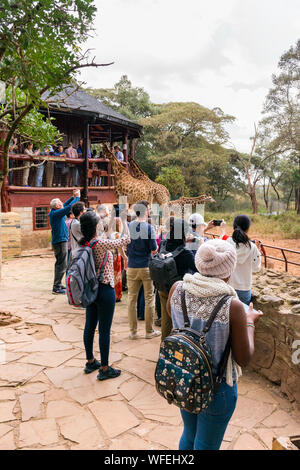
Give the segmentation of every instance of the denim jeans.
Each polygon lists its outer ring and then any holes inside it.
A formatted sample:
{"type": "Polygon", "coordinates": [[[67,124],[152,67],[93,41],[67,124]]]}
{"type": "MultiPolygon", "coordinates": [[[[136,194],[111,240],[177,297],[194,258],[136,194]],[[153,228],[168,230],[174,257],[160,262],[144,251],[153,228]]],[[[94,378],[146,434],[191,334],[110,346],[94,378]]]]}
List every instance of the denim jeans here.
{"type": "Polygon", "coordinates": [[[67,255],[68,251],[67,242],[63,242],[59,243],[53,244],[53,249],[55,256],[56,260],[55,267],[55,274],[53,288],[55,289],[59,288],[62,284],[61,283],[63,277],[66,271],[67,265],[67,255]]]}
{"type": "Polygon", "coordinates": [[[35,185],[37,187],[42,187],[43,176],[44,170],[44,164],[36,168],[35,185]]]}
{"type": "Polygon", "coordinates": [[[245,291],[240,290],[236,290],[236,292],[238,296],[239,300],[247,305],[249,305],[251,301],[251,290],[245,291]]]}
{"type": "Polygon", "coordinates": [[[86,308],[86,321],[84,331],[84,344],[86,352],[86,358],[89,360],[94,358],[93,349],[93,344],[95,332],[98,323],[99,335],[99,345],[101,361],[101,366],[107,366],[108,362],[110,343],[110,333],[114,312],[116,300],[115,291],[110,285],[99,283],[98,297],[94,303],[86,308]]]}
{"type": "Polygon", "coordinates": [[[184,425],[184,430],[179,443],[179,450],[219,450],[227,427],[235,408],[237,400],[237,385],[230,387],[223,380],[215,397],[207,409],[198,414],[193,414],[181,409],[181,413],[184,425]]]}

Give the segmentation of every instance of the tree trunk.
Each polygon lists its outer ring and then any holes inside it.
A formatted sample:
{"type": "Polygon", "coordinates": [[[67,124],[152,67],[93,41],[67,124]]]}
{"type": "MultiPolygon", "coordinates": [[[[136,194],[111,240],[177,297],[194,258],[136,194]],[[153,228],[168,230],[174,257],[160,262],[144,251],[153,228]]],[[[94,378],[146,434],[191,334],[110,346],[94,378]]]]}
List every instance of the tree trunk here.
{"type": "Polygon", "coordinates": [[[294,188],[294,185],[292,185],[291,190],[289,194],[286,207],[286,211],[290,210],[289,209],[290,201],[294,188]]]}
{"type": "Polygon", "coordinates": [[[250,194],[249,194],[251,201],[252,208],[252,212],[253,214],[257,214],[258,212],[258,204],[257,202],[255,190],[253,192],[252,190],[250,194]]]}
{"type": "Polygon", "coordinates": [[[295,188],[295,209],[298,215],[299,213],[300,215],[300,188],[295,188]]]}
{"type": "Polygon", "coordinates": [[[270,181],[269,181],[266,189],[265,179],[264,177],[263,189],[264,195],[264,200],[267,211],[269,208],[269,193],[270,181]]]}

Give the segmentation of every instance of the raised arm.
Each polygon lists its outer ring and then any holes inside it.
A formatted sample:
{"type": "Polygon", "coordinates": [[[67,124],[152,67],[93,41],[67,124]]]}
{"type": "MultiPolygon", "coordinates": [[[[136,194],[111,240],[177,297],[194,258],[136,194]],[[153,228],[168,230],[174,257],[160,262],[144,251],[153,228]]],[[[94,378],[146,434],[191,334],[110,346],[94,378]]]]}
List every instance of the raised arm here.
{"type": "Polygon", "coordinates": [[[250,304],[248,313],[245,312],[243,305],[239,300],[233,298],[230,308],[230,321],[232,341],[232,351],[235,361],[242,367],[246,367],[250,361],[254,353],[254,329],[255,331],[254,323],[264,314],[261,312],[254,313],[253,309],[253,304],[250,304]]]}

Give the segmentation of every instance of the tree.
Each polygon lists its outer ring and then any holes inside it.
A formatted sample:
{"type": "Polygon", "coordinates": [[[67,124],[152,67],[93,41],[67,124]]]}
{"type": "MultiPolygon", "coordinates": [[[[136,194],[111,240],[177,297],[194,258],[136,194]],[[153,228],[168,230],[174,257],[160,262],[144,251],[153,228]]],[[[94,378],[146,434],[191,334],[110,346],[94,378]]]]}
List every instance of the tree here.
{"type": "Polygon", "coordinates": [[[98,89],[86,88],[85,91],[101,101],[104,104],[119,112],[132,120],[136,121],[142,118],[148,117],[155,113],[155,105],[150,102],[150,98],[147,92],[143,88],[133,87],[131,82],[126,75],[123,75],[117,83],[116,83],[112,89],[98,89]]]}
{"type": "Polygon", "coordinates": [[[176,199],[182,195],[189,196],[189,192],[187,187],[185,183],[185,179],[180,169],[176,166],[169,166],[161,168],[161,173],[157,177],[155,181],[158,183],[163,184],[169,191],[172,199],[176,199]]]}
{"type": "Polygon", "coordinates": [[[283,54],[278,65],[279,69],[279,73],[272,78],[273,86],[270,90],[267,96],[263,111],[265,118],[261,121],[262,135],[262,147],[264,151],[279,155],[288,162],[289,166],[293,167],[292,176],[293,174],[293,181],[290,180],[293,186],[295,195],[295,208],[298,214],[300,214],[300,39],[296,44],[283,54]]]}
{"type": "MultiPolygon", "coordinates": [[[[47,107],[51,105],[51,101],[56,94],[75,82],[77,70],[83,67],[109,65],[95,63],[94,59],[88,62],[88,54],[82,52],[81,45],[93,31],[92,25],[96,10],[93,0],[22,0],[18,1],[2,0],[0,11],[0,78],[7,86],[7,102],[0,108],[0,132],[1,140],[0,145],[3,149],[0,171],[0,190],[8,171],[8,151],[11,140],[14,134],[22,135],[26,127],[26,139],[34,139],[38,133],[32,124],[42,122],[37,114],[40,107],[47,107]]],[[[51,121],[46,121],[50,132],[51,121]]]]}

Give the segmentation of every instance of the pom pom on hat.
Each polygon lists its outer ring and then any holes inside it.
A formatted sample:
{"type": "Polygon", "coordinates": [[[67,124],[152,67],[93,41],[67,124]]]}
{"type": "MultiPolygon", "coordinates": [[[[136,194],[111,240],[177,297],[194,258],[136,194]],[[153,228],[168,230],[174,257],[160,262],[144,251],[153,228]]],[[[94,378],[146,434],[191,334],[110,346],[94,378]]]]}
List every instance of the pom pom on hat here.
{"type": "Polygon", "coordinates": [[[210,240],[202,244],[195,255],[195,264],[198,271],[204,276],[217,277],[221,279],[225,279],[229,278],[235,269],[237,256],[235,248],[229,243],[225,241],[214,239],[216,240],[210,240]]]}

